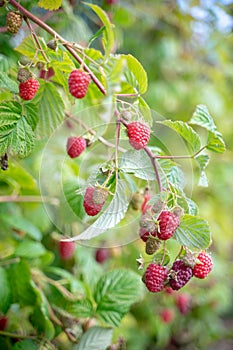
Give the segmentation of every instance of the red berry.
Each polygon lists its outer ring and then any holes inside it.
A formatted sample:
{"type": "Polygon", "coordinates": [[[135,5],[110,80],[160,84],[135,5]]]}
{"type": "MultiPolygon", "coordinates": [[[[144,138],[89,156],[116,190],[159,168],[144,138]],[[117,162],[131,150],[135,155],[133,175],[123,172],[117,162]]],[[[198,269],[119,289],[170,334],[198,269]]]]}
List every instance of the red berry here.
{"type": "Polygon", "coordinates": [[[164,240],[166,240],[172,237],[180,223],[180,221],[179,217],[169,211],[164,211],[166,210],[162,211],[158,218],[159,226],[157,234],[159,239],[164,240]]]}
{"type": "Polygon", "coordinates": [[[145,274],[145,283],[148,290],[152,292],[160,292],[162,289],[163,291],[165,281],[167,277],[167,271],[166,267],[164,267],[155,263],[151,263],[147,268],[145,274]]]}
{"type": "Polygon", "coordinates": [[[68,260],[72,258],[74,254],[75,248],[75,243],[71,241],[72,242],[68,241],[60,240],[59,243],[59,254],[62,260],[68,260]]]}
{"type": "Polygon", "coordinates": [[[110,256],[110,254],[109,249],[104,248],[100,248],[96,250],[95,255],[95,260],[99,263],[101,264],[107,260],[110,256]]]}
{"type": "Polygon", "coordinates": [[[145,242],[147,241],[150,235],[154,237],[156,237],[156,234],[158,233],[154,232],[150,232],[145,228],[141,227],[139,231],[139,235],[141,239],[145,242]]]}
{"type": "Polygon", "coordinates": [[[0,330],[3,331],[7,328],[8,322],[8,318],[7,316],[4,316],[0,317],[0,330]]]}
{"type": "Polygon", "coordinates": [[[171,309],[165,309],[160,312],[160,317],[163,322],[167,324],[171,323],[173,321],[174,317],[174,311],[171,309]]]}
{"type": "Polygon", "coordinates": [[[136,121],[131,123],[127,125],[127,131],[129,139],[131,146],[137,150],[143,149],[147,144],[149,140],[150,136],[150,131],[149,127],[146,124],[139,122],[136,121]]]}
{"type": "Polygon", "coordinates": [[[48,80],[53,76],[55,75],[55,73],[52,67],[49,67],[48,70],[42,69],[41,69],[40,73],[39,78],[43,79],[48,80]]]}
{"type": "Polygon", "coordinates": [[[86,146],[87,144],[85,139],[81,137],[69,137],[67,141],[67,143],[66,147],[68,155],[72,158],[78,157],[86,148],[86,146]]]}
{"type": "MultiPolygon", "coordinates": [[[[86,190],[84,197],[84,201],[83,205],[86,212],[89,216],[94,216],[98,214],[102,209],[103,205],[104,205],[107,198],[106,197],[101,199],[101,201],[97,202],[95,200],[96,197],[99,197],[95,195],[96,193],[99,189],[98,189],[94,187],[88,187],[86,190]]],[[[107,191],[103,189],[106,193],[107,193],[107,191]]]]}
{"type": "Polygon", "coordinates": [[[193,275],[198,278],[201,279],[203,279],[207,277],[207,276],[211,271],[213,266],[213,262],[211,256],[204,252],[200,252],[202,253],[199,253],[198,257],[197,257],[200,262],[199,264],[199,262],[194,266],[193,271],[193,275]]]}
{"type": "Polygon", "coordinates": [[[77,98],[80,99],[84,97],[85,97],[90,81],[90,76],[85,72],[80,69],[74,69],[70,74],[68,80],[69,90],[71,94],[72,95],[77,98]]]}
{"type": "Polygon", "coordinates": [[[38,90],[40,85],[38,81],[36,79],[30,78],[32,79],[29,79],[25,82],[20,82],[19,87],[19,95],[22,99],[26,100],[30,100],[34,98],[35,95],[38,90]]]}
{"type": "Polygon", "coordinates": [[[173,264],[172,268],[170,272],[169,284],[173,290],[178,290],[188,283],[188,282],[191,278],[193,274],[192,272],[192,268],[188,266],[186,266],[182,260],[176,260],[173,264]]]}
{"type": "Polygon", "coordinates": [[[167,285],[164,289],[164,293],[165,292],[168,294],[173,294],[174,292],[172,288],[168,286],[167,285]]]}
{"type": "Polygon", "coordinates": [[[176,300],[176,304],[178,309],[180,313],[184,315],[188,313],[190,309],[190,305],[191,299],[190,295],[186,293],[182,293],[182,294],[177,295],[176,300]]]}

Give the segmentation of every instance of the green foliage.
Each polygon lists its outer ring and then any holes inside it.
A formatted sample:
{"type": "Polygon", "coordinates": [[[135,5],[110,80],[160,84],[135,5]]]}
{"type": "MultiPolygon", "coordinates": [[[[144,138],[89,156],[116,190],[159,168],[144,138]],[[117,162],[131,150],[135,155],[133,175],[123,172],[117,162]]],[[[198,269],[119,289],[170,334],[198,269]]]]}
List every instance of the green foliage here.
{"type": "Polygon", "coordinates": [[[100,319],[110,325],[115,326],[119,326],[120,322],[122,318],[129,310],[130,306],[136,302],[142,295],[140,277],[131,271],[127,270],[114,270],[101,277],[96,286],[94,296],[97,306],[96,312],[100,319]]]}
{"type": "Polygon", "coordinates": [[[41,0],[38,2],[38,6],[43,7],[43,8],[51,11],[52,10],[57,10],[62,4],[62,0],[54,0],[56,1],[52,0],[53,1],[49,0],[41,0]]]}
{"type": "Polygon", "coordinates": [[[4,313],[7,311],[11,303],[11,291],[7,275],[6,270],[1,267],[0,268],[0,283],[1,287],[0,294],[0,310],[4,313]]]}
{"type": "Polygon", "coordinates": [[[111,345],[112,333],[112,329],[104,328],[95,326],[88,330],[84,335],[81,340],[79,344],[74,347],[74,350],[106,350],[107,347],[111,345]]]}

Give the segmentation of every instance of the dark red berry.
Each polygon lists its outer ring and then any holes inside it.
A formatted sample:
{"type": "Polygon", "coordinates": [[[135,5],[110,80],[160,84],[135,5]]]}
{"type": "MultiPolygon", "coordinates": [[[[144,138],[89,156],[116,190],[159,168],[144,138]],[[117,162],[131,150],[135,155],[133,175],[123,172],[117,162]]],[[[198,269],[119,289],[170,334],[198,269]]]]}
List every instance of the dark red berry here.
{"type": "Polygon", "coordinates": [[[179,217],[169,211],[164,211],[166,210],[162,211],[158,218],[159,225],[157,234],[159,239],[164,240],[166,240],[172,237],[180,223],[180,221],[179,217]]]}
{"type": "Polygon", "coordinates": [[[213,262],[211,256],[204,252],[200,252],[202,253],[199,253],[198,257],[197,257],[200,262],[199,262],[194,266],[193,271],[193,275],[198,278],[201,279],[203,279],[207,277],[207,276],[211,271],[213,267],[213,262]]]}
{"type": "Polygon", "coordinates": [[[186,293],[181,293],[183,294],[178,294],[176,298],[176,305],[179,311],[182,315],[184,315],[188,313],[190,309],[191,299],[190,295],[186,293]]]}
{"type": "Polygon", "coordinates": [[[70,74],[68,80],[69,90],[71,94],[72,95],[77,98],[80,99],[84,97],[86,95],[90,81],[90,77],[87,73],[80,69],[74,69],[70,74]]]}
{"type": "Polygon", "coordinates": [[[55,73],[52,67],[49,67],[48,70],[42,69],[41,68],[39,78],[43,79],[48,80],[53,76],[55,75],[55,73]]]}
{"type": "Polygon", "coordinates": [[[59,254],[62,260],[68,260],[72,258],[74,254],[75,248],[75,243],[71,241],[72,242],[68,241],[60,240],[59,243],[59,254]]]}
{"type": "Polygon", "coordinates": [[[19,95],[22,99],[27,100],[32,100],[34,97],[39,88],[40,84],[39,83],[36,79],[30,78],[32,79],[29,79],[25,82],[20,82],[19,87],[19,95]]]}
{"type": "Polygon", "coordinates": [[[127,125],[127,131],[129,139],[129,144],[130,142],[131,146],[137,150],[143,149],[148,143],[150,136],[150,129],[146,124],[139,122],[136,121],[131,123],[127,125]]]}
{"type": "Polygon", "coordinates": [[[172,268],[170,272],[169,281],[169,283],[173,290],[178,290],[188,283],[188,282],[191,278],[193,274],[192,272],[192,268],[188,266],[186,266],[182,260],[178,260],[174,262],[172,268]]]}
{"type": "Polygon", "coordinates": [[[145,283],[148,290],[152,292],[160,292],[162,289],[163,291],[165,281],[167,277],[167,268],[155,263],[151,263],[147,268],[145,274],[145,283]]]}
{"type": "Polygon", "coordinates": [[[1,316],[0,319],[0,330],[3,331],[7,328],[8,322],[8,317],[6,316],[1,316]]]}
{"type": "Polygon", "coordinates": [[[103,205],[105,204],[106,198],[106,196],[104,201],[104,199],[99,203],[94,200],[96,196],[95,197],[95,193],[97,189],[94,187],[88,187],[86,190],[84,197],[84,201],[83,205],[86,212],[89,216],[94,216],[98,214],[102,209],[103,205]]]}
{"type": "Polygon", "coordinates": [[[95,260],[99,263],[101,264],[105,262],[110,257],[110,253],[109,249],[105,248],[98,248],[95,253],[95,260]]]}
{"type": "Polygon", "coordinates": [[[159,313],[161,320],[164,322],[162,323],[168,324],[172,322],[174,318],[174,311],[171,309],[163,309],[160,313],[160,315],[159,313]]]}
{"type": "Polygon", "coordinates": [[[150,236],[156,237],[157,233],[155,232],[150,232],[146,229],[141,227],[139,231],[139,235],[141,239],[145,242],[147,241],[150,236]]]}
{"type": "Polygon", "coordinates": [[[67,141],[67,143],[66,147],[68,155],[72,158],[75,158],[79,156],[86,148],[87,143],[85,139],[82,137],[69,137],[67,141]]]}

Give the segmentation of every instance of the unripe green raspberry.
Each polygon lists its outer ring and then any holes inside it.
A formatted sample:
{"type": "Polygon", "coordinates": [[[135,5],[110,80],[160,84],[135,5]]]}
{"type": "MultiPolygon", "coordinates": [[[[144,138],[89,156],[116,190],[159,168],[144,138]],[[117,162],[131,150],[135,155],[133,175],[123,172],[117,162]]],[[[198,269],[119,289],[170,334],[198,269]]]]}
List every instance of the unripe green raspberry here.
{"type": "Polygon", "coordinates": [[[23,83],[25,82],[32,77],[32,75],[30,71],[28,69],[24,68],[19,68],[17,76],[17,80],[20,82],[24,82],[23,83]]]}
{"type": "Polygon", "coordinates": [[[22,24],[22,15],[16,12],[10,11],[7,15],[7,31],[13,34],[19,33],[18,32],[22,24]]]}

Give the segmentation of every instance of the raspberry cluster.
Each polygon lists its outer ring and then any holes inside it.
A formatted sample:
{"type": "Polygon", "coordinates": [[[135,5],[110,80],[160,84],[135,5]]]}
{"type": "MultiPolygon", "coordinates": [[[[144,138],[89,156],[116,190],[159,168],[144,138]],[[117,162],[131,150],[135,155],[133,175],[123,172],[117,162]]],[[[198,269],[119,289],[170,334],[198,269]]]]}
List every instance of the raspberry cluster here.
{"type": "Polygon", "coordinates": [[[17,34],[22,24],[22,16],[21,14],[16,12],[10,11],[7,15],[7,31],[12,34],[17,34]]]}
{"type": "Polygon", "coordinates": [[[142,215],[140,221],[140,226],[139,235],[141,239],[145,244],[145,251],[147,255],[154,255],[153,258],[152,263],[149,264],[143,277],[143,281],[150,292],[157,292],[169,288],[176,291],[185,286],[190,280],[194,276],[201,279],[205,278],[211,272],[213,265],[211,257],[205,252],[200,252],[197,256],[186,248],[185,253],[174,261],[170,268],[166,265],[169,261],[165,261],[166,252],[164,246],[163,251],[160,251],[161,243],[172,238],[180,223],[180,216],[182,212],[181,208],[176,207],[172,210],[167,209],[166,205],[162,201],[158,201],[152,205],[153,204],[148,203],[148,198],[151,198],[147,191],[146,195],[148,197],[144,200],[142,208],[142,215]]]}

